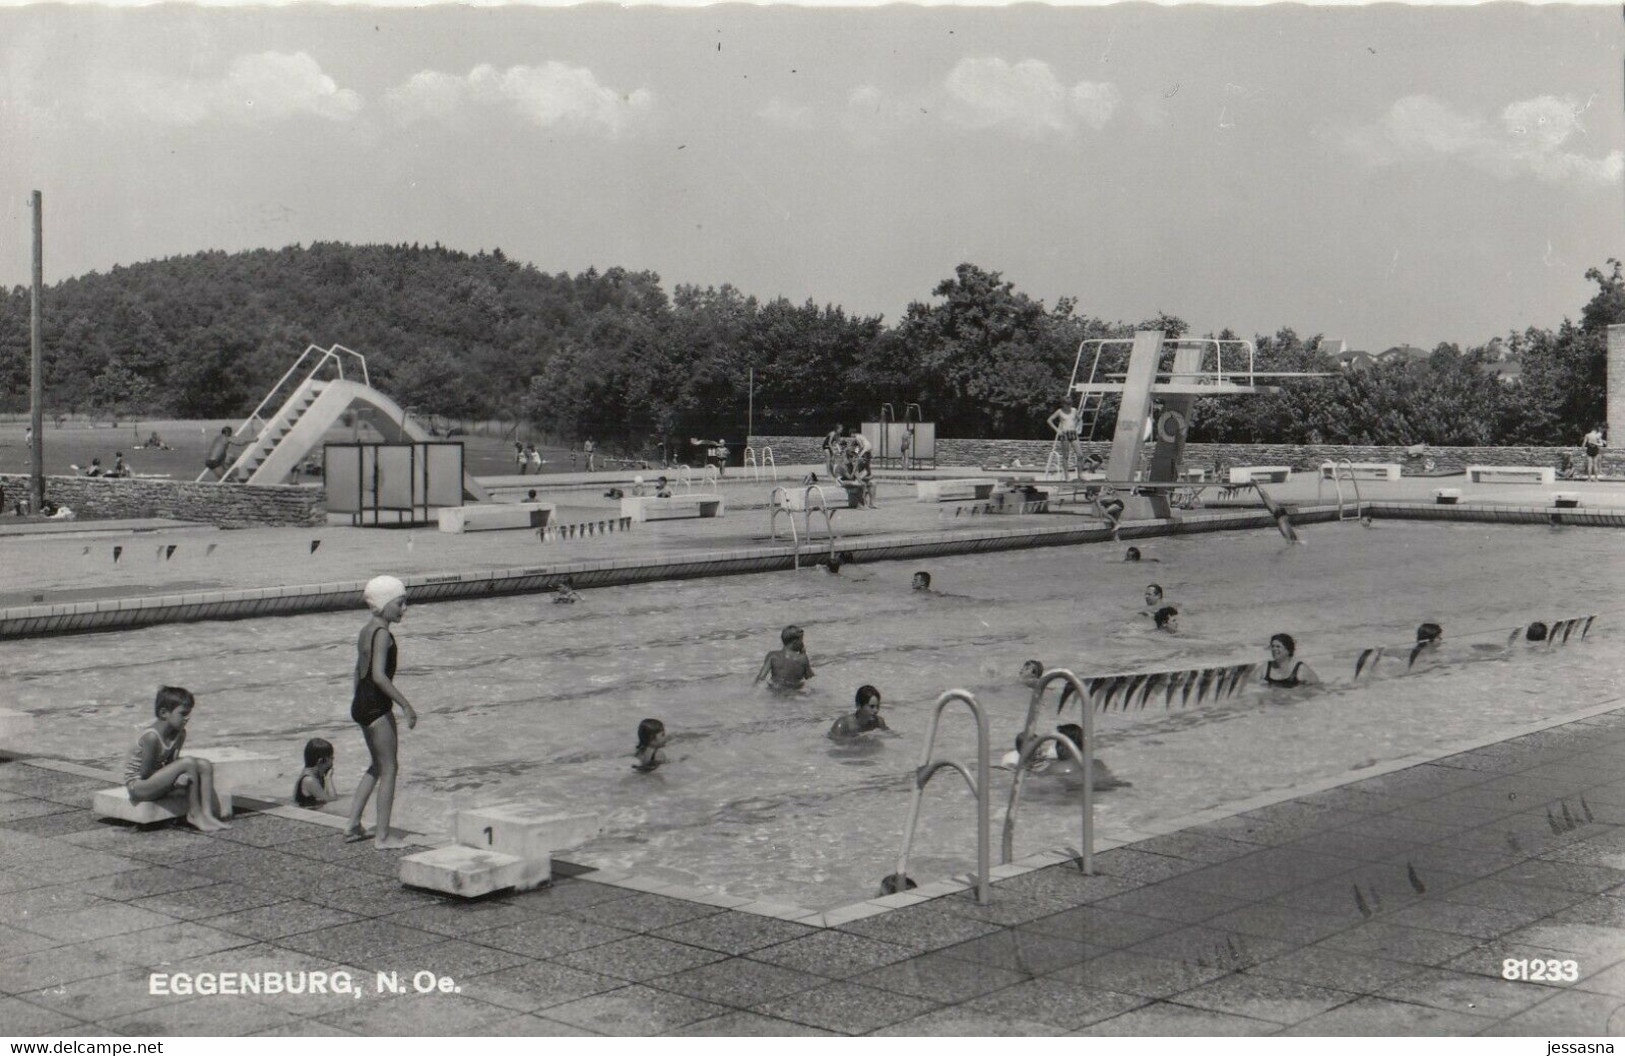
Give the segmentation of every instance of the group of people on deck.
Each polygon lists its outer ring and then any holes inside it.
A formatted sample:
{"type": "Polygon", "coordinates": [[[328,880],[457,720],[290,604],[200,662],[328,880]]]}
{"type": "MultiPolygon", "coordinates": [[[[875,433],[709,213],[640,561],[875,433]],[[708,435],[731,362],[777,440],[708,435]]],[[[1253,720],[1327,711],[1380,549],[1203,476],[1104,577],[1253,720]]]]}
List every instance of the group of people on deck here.
{"type": "MultiPolygon", "coordinates": [[[[824,437],[822,449],[825,454],[827,471],[853,498],[854,507],[876,509],[875,488],[872,472],[873,444],[862,432],[850,433],[844,425],[838,424],[824,437]]],[[[816,477],[810,474],[807,483],[816,483],[816,477]]],[[[905,453],[905,468],[908,459],[905,453]]]]}

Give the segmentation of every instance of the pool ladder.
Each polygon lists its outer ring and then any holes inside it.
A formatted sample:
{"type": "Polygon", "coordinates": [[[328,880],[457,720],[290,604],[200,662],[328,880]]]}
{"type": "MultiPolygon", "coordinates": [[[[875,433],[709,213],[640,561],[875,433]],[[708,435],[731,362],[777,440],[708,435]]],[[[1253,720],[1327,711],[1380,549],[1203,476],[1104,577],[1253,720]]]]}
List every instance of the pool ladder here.
{"type": "Polygon", "coordinates": [[[1361,516],[1362,501],[1359,492],[1357,478],[1354,472],[1352,461],[1346,457],[1335,461],[1329,460],[1322,463],[1317,484],[1317,500],[1326,477],[1325,472],[1329,467],[1338,498],[1338,520],[1357,519],[1361,516]],[[1345,505],[1341,482],[1345,468],[1354,493],[1353,511],[1345,516],[1345,505]]]}
{"type": "MultiPolygon", "coordinates": [[[[837,537],[833,530],[833,512],[828,506],[823,487],[819,485],[805,485],[803,489],[802,511],[804,515],[806,539],[811,543],[811,516],[815,510],[823,513],[830,545],[830,558],[834,557],[837,537]],[[812,502],[815,494],[818,501],[816,509],[812,502]]],[[[795,510],[790,504],[791,490],[784,486],[777,486],[771,495],[770,538],[777,540],[776,528],[777,518],[781,513],[787,516],[792,531],[794,568],[798,570],[802,543],[801,535],[796,532],[795,510]]]]}
{"type": "MultiPolygon", "coordinates": [[[[914,784],[902,845],[893,876],[887,878],[900,894],[906,885],[908,863],[926,785],[938,772],[948,768],[962,775],[977,801],[977,870],[973,877],[978,904],[988,904],[991,898],[990,879],[990,747],[987,717],[970,692],[954,688],[939,696],[934,709],[919,766],[915,769],[914,784]],[[975,777],[959,762],[932,758],[943,709],[958,699],[969,707],[977,723],[977,756],[975,777]]],[[[1047,673],[1035,684],[1024,726],[1024,751],[1018,763],[1003,824],[1001,865],[1012,861],[1015,824],[1022,783],[1029,764],[1046,743],[1053,742],[1080,764],[1083,781],[1082,806],[1082,847],[1079,858],[1082,873],[1093,874],[1093,801],[1092,774],[1093,700],[1082,683],[1070,670],[1055,669],[1047,673]],[[1076,692],[1083,706],[1084,743],[1080,746],[1058,732],[1032,738],[1049,683],[1062,680],[1076,692]]]]}

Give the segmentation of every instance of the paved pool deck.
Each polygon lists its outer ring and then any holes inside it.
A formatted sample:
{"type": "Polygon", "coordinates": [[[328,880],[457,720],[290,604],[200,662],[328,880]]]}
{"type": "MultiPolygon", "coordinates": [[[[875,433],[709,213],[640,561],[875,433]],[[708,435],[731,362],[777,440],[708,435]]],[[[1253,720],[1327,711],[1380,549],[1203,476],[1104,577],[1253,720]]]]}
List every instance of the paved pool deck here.
{"type": "Polygon", "coordinates": [[[1606,1035],[1625,1024],[1625,712],[1621,708],[1099,853],[1093,877],[1063,863],[995,882],[990,906],[956,893],[824,929],[562,875],[547,889],[461,903],[397,883],[397,854],[343,841],[332,828],[274,813],[243,813],[229,832],[203,835],[175,824],[144,831],[97,819],[85,808],[109,775],[44,760],[0,761],[0,1025],[26,1035],[906,1035],[1606,1035]],[[152,992],[151,973],[349,972],[361,994],[181,996],[152,992]],[[430,972],[455,979],[457,993],[376,993],[375,972],[430,972]],[[1504,962],[1574,962],[1574,981],[1504,980],[1504,962]]]}

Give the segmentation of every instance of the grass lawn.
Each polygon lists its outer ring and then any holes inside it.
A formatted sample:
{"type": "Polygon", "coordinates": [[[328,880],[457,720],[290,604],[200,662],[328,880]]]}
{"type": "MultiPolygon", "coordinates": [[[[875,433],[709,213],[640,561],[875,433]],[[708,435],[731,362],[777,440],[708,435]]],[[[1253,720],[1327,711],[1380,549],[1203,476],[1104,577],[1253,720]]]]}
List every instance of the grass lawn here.
{"type": "MultiPolygon", "coordinates": [[[[69,475],[73,466],[87,467],[93,457],[100,457],[103,466],[111,469],[117,452],[122,452],[133,473],[166,475],[177,480],[192,480],[202,471],[209,444],[224,425],[236,426],[239,420],[146,420],[120,423],[117,427],[70,421],[59,428],[47,419],[43,435],[45,469],[48,475],[69,475]],[[172,451],[140,447],[155,430],[172,451]]],[[[513,474],[517,470],[511,441],[485,436],[464,436],[449,438],[464,444],[465,469],[478,476],[513,474]]],[[[0,472],[28,473],[29,457],[25,443],[26,423],[0,423],[0,472]]],[[[585,456],[560,448],[542,448],[545,473],[586,470],[585,456]]],[[[359,429],[335,426],[325,437],[327,442],[368,442],[380,438],[364,425],[359,429]]],[[[242,448],[234,448],[234,458],[242,448]]]]}

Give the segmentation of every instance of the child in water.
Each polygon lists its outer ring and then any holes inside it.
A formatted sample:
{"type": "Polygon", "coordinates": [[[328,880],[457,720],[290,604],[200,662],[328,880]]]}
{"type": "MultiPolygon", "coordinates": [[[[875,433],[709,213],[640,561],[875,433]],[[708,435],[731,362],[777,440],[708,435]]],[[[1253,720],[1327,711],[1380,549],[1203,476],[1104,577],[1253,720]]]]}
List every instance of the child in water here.
{"type": "Polygon", "coordinates": [[[179,753],[185,739],[187,723],[195,705],[194,696],[184,688],[165,686],[158,690],[154,705],[156,720],[141,733],[128,758],[125,770],[125,786],[132,803],[161,801],[180,788],[184,788],[188,799],[187,822],[201,831],[212,831],[231,827],[220,816],[220,805],[216,797],[211,762],[195,757],[180,758],[179,753]]]}
{"type": "Polygon", "coordinates": [[[881,693],[871,685],[863,685],[856,691],[854,713],[842,716],[835,720],[827,734],[828,739],[839,741],[851,741],[864,734],[877,730],[890,732],[890,728],[880,715],[881,693]]]}
{"type": "Polygon", "coordinates": [[[1179,610],[1173,606],[1163,606],[1156,610],[1153,616],[1156,630],[1171,633],[1179,633],[1179,610]]]}
{"type": "Polygon", "coordinates": [[[634,754],[637,760],[632,769],[642,773],[649,773],[656,769],[667,761],[661,749],[667,745],[668,737],[663,723],[659,719],[647,718],[640,722],[637,731],[637,746],[634,754]]]}
{"type": "Polygon", "coordinates": [[[294,801],[299,807],[316,808],[340,797],[334,785],[333,772],[336,752],[330,742],[320,738],[311,738],[304,747],[304,768],[296,783],[294,801]]]}
{"type": "Polygon", "coordinates": [[[911,586],[912,590],[927,592],[931,591],[931,577],[929,572],[923,571],[919,571],[913,574],[911,586]]]}
{"type": "Polygon", "coordinates": [[[553,604],[572,604],[582,600],[582,596],[574,589],[570,577],[565,577],[557,586],[553,604]]]}
{"type": "Polygon", "coordinates": [[[767,653],[753,684],[761,682],[763,678],[769,678],[769,688],[781,691],[791,691],[801,688],[805,680],[816,677],[805,650],[804,631],[796,625],[789,625],[781,631],[782,649],[767,653]]]}
{"type": "MultiPolygon", "coordinates": [[[[1070,783],[1082,785],[1082,768],[1078,761],[1064,748],[1057,743],[1055,747],[1057,758],[1045,771],[1046,776],[1070,779],[1070,783]]],[[[1129,787],[1133,783],[1119,779],[1101,759],[1094,757],[1091,762],[1091,783],[1094,791],[1103,791],[1121,787],[1129,787]]],[[[1085,749],[1083,729],[1080,724],[1064,724],[1057,727],[1057,733],[1065,737],[1081,751],[1085,749]]]]}

